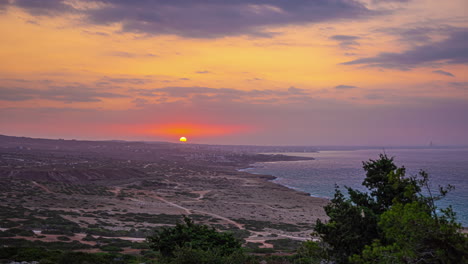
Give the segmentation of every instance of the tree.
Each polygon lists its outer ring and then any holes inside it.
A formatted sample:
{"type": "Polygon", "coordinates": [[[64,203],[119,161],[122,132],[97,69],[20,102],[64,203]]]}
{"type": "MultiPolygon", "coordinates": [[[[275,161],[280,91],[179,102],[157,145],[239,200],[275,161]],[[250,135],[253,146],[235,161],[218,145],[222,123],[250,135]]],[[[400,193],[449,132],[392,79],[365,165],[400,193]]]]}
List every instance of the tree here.
{"type": "Polygon", "coordinates": [[[347,187],[349,198],[345,197],[340,190],[336,189],[335,195],[330,204],[324,208],[330,219],[327,223],[317,221],[315,230],[329,247],[328,252],[332,259],[338,263],[463,263],[464,258],[467,254],[467,237],[460,232],[461,226],[455,222],[455,215],[450,208],[440,210],[444,213],[438,216],[435,201],[444,197],[452,187],[439,189],[439,195],[433,196],[428,184],[429,180],[427,173],[421,171],[418,176],[407,177],[404,167],[399,168],[394,164],[393,159],[381,154],[378,160],[371,160],[363,163],[363,167],[366,172],[366,177],[362,184],[367,188],[369,192],[361,192],[347,187]],[[423,187],[427,191],[427,196],[422,193],[423,187]]]}
{"type": "Polygon", "coordinates": [[[181,252],[183,256],[188,256],[192,254],[195,256],[205,257],[207,252],[220,257],[227,257],[239,252],[241,249],[241,243],[230,233],[224,233],[218,232],[213,228],[206,225],[195,224],[190,218],[184,217],[184,223],[177,223],[175,227],[169,228],[165,228],[146,238],[151,248],[160,252],[165,258],[181,258],[181,252]]]}
{"type": "Polygon", "coordinates": [[[356,206],[350,199],[346,199],[341,191],[336,189],[334,197],[329,205],[325,206],[325,210],[330,219],[329,223],[322,223],[319,219],[315,227],[315,231],[320,234],[323,241],[329,244],[328,255],[340,263],[346,263],[349,256],[361,252],[365,245],[369,244],[373,239],[377,237],[377,221],[375,216],[372,211],[365,207],[361,206],[356,206]]]}

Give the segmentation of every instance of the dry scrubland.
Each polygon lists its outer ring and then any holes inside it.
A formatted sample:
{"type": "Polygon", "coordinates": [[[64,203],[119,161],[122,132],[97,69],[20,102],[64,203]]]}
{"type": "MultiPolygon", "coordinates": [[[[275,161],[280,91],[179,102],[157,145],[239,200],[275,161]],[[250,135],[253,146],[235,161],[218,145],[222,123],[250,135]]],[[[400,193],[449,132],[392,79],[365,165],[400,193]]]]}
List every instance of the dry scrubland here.
{"type": "Polygon", "coordinates": [[[127,253],[136,253],[148,249],[143,240],[152,230],[167,226],[172,226],[186,214],[198,223],[210,224],[220,230],[228,230],[244,240],[247,247],[266,251],[270,248],[281,251],[292,248],[302,240],[311,239],[310,233],[317,218],[326,219],[323,207],[328,201],[294,191],[271,182],[273,177],[265,175],[254,175],[237,171],[255,162],[305,159],[276,155],[259,155],[254,152],[282,149],[267,149],[259,147],[238,147],[161,143],[102,142],[34,139],[0,136],[0,213],[1,243],[9,245],[41,245],[46,242],[50,248],[71,249],[90,252],[107,251],[121,251],[127,253]]]}

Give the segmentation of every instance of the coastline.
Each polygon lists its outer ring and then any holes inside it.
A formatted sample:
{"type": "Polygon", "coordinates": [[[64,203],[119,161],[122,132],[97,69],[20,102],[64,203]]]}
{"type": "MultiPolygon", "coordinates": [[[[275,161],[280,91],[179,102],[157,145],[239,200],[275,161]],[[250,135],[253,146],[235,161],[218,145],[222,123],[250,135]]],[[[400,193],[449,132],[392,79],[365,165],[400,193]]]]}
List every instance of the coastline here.
{"type": "Polygon", "coordinates": [[[291,186],[286,185],[276,181],[280,178],[274,175],[251,172],[248,170],[255,169],[256,164],[270,163],[283,162],[291,162],[304,161],[315,160],[315,158],[306,156],[289,155],[286,153],[256,153],[262,155],[277,155],[279,156],[290,157],[283,160],[267,161],[258,161],[251,163],[246,167],[235,169],[239,172],[247,173],[258,176],[261,176],[265,178],[269,181],[275,184],[282,186],[299,193],[315,198],[324,199],[328,201],[330,200],[325,197],[318,196],[291,186]]]}
{"type": "MultiPolygon", "coordinates": [[[[360,150],[344,150],[340,151],[334,150],[327,150],[316,153],[285,153],[282,155],[289,155],[297,157],[309,157],[317,153],[317,158],[321,160],[317,165],[298,165],[297,170],[295,165],[288,167],[287,163],[267,166],[269,162],[252,163],[248,168],[242,170],[253,174],[272,173],[274,178],[273,182],[300,192],[307,192],[312,197],[330,199],[330,194],[323,190],[332,190],[327,182],[322,183],[327,188],[319,188],[316,184],[312,183],[306,184],[307,178],[300,178],[303,173],[319,181],[318,175],[324,175],[328,178],[336,180],[344,185],[356,188],[360,188],[361,178],[356,182],[355,176],[351,177],[343,177],[347,175],[363,175],[364,171],[362,173],[356,172],[356,168],[348,166],[351,164],[360,164],[363,160],[375,158],[379,151],[374,149],[364,149],[360,150]],[[337,169],[328,170],[328,165],[336,166],[335,164],[340,164],[350,172],[343,173],[335,170],[337,169]],[[298,178],[293,177],[289,178],[289,175],[297,175],[298,178]],[[336,172],[341,176],[331,176],[336,172]],[[283,183],[290,183],[294,186],[289,186],[283,183]],[[314,195],[314,191],[321,194],[314,195]],[[349,181],[343,184],[342,180],[349,181]],[[311,173],[306,169],[312,169],[311,173]],[[288,173],[289,169],[293,172],[288,173]],[[360,158],[358,162],[356,158],[360,158]]],[[[467,210],[463,206],[463,201],[466,201],[466,195],[457,187],[466,185],[467,178],[458,171],[454,171],[450,182],[445,182],[444,169],[451,165],[446,164],[460,164],[459,159],[454,159],[454,163],[448,163],[448,159],[453,156],[448,154],[466,150],[466,148],[432,148],[423,149],[401,148],[390,150],[387,154],[394,157],[398,166],[404,166],[409,169],[406,175],[413,175],[418,172],[421,168],[431,176],[431,181],[434,186],[439,185],[443,186],[448,183],[453,185],[457,188],[444,199],[438,202],[437,207],[444,208],[451,206],[456,210],[457,220],[464,228],[463,232],[468,233],[468,225],[467,210]],[[437,163],[431,163],[428,166],[430,160],[437,158],[437,163]],[[419,158],[420,155],[426,158],[419,158]]]]}

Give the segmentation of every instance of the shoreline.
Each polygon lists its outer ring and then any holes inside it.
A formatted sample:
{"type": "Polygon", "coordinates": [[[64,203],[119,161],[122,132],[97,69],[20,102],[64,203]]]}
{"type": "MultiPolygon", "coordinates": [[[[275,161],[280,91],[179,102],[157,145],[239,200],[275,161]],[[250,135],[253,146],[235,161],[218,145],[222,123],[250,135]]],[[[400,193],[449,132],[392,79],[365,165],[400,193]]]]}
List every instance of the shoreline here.
{"type": "MultiPolygon", "coordinates": [[[[468,224],[466,216],[466,211],[462,210],[464,208],[460,208],[460,201],[464,201],[462,197],[444,200],[445,203],[438,204],[439,209],[448,207],[456,205],[458,209],[456,212],[457,216],[457,222],[461,224],[463,229],[463,233],[468,233],[468,224]]],[[[271,175],[273,177],[272,182],[296,191],[306,193],[314,198],[318,198],[325,199],[330,201],[331,197],[315,195],[307,191],[305,191],[297,187],[293,187],[286,184],[280,183],[281,179],[290,179],[284,175],[284,171],[280,173],[283,177],[271,175]]],[[[253,172],[249,170],[261,169],[267,167],[266,163],[276,163],[274,162],[256,162],[248,165],[250,167],[243,168],[242,171],[257,175],[258,174],[263,174],[260,172],[253,172]]],[[[372,151],[375,149],[360,149],[356,150],[322,150],[314,154],[332,152],[330,153],[339,152],[350,152],[368,150],[372,151]]],[[[459,148],[455,149],[451,148],[428,148],[423,150],[433,151],[437,151],[468,150],[468,148],[459,148]]],[[[311,153],[281,153],[284,155],[295,157],[310,157],[311,153]],[[300,156],[301,154],[305,154],[304,156],[300,156]]],[[[421,150],[422,149],[402,148],[395,148],[395,150],[403,151],[402,153],[421,150]]],[[[398,160],[398,157],[406,157],[401,153],[395,156],[398,160]]],[[[330,156],[326,155],[323,157],[329,158],[330,156]]],[[[434,181],[438,180],[436,175],[434,181]]],[[[459,197],[455,195],[454,197],[459,197]]]]}
{"type": "MultiPolygon", "coordinates": [[[[330,201],[330,199],[326,197],[318,196],[312,194],[306,191],[304,191],[294,187],[279,183],[280,182],[274,182],[280,178],[274,175],[251,172],[247,171],[250,169],[255,169],[255,164],[264,163],[288,162],[293,162],[304,161],[315,160],[315,158],[311,157],[306,157],[291,155],[289,155],[281,153],[282,156],[285,156],[297,158],[298,159],[292,160],[287,160],[265,161],[261,161],[252,163],[248,165],[248,167],[241,168],[239,169],[235,169],[239,172],[248,173],[252,175],[262,176],[269,177],[268,181],[275,184],[282,186],[299,193],[305,194],[313,198],[323,199],[329,201],[330,201]],[[308,158],[306,159],[301,159],[303,158],[308,158]]],[[[268,153],[259,153],[257,154],[264,155],[268,155],[268,153]]],[[[278,155],[276,154],[271,154],[274,155],[278,155]]]]}

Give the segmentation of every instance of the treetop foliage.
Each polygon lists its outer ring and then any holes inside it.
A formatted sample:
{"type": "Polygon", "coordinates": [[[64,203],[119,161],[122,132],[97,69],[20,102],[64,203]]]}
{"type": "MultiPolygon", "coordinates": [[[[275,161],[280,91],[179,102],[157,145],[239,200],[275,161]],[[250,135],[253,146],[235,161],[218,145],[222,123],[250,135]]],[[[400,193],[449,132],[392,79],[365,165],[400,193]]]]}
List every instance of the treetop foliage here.
{"type": "Polygon", "coordinates": [[[467,236],[461,233],[461,225],[455,221],[455,214],[451,208],[441,209],[439,215],[434,202],[444,197],[453,186],[439,187],[439,194],[434,196],[429,186],[429,175],[422,170],[417,176],[406,176],[405,168],[396,166],[393,159],[382,153],[377,160],[370,160],[363,163],[363,167],[366,172],[366,177],[362,183],[369,191],[363,192],[347,187],[349,199],[337,188],[330,204],[324,208],[330,219],[326,224],[318,220],[316,224],[315,230],[327,245],[328,256],[337,263],[467,263],[468,249],[468,241],[467,236]],[[422,192],[424,188],[426,195],[422,192]]]}
{"type": "Polygon", "coordinates": [[[228,256],[241,249],[241,243],[230,233],[226,233],[218,232],[213,228],[206,225],[195,224],[190,218],[184,217],[184,223],[177,223],[175,227],[169,228],[165,228],[146,238],[151,248],[159,252],[166,257],[172,257],[176,256],[178,251],[183,248],[189,248],[194,250],[209,251],[216,252],[221,256],[228,256]]]}

